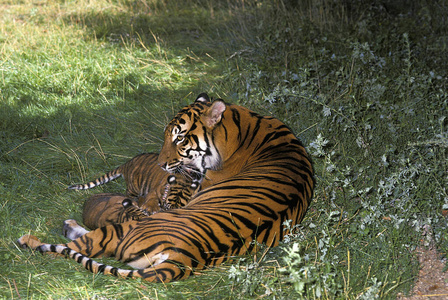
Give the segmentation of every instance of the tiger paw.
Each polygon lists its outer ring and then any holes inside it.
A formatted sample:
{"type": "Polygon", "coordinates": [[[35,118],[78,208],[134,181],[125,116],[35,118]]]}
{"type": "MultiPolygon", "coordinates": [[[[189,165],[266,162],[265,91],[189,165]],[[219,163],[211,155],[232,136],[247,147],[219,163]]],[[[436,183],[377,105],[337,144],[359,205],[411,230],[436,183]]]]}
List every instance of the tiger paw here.
{"type": "Polygon", "coordinates": [[[76,220],[70,219],[69,220],[65,220],[63,223],[63,227],[62,231],[64,236],[72,240],[74,240],[85,234],[89,232],[89,231],[84,228],[77,223],[76,220]]]}
{"type": "Polygon", "coordinates": [[[24,235],[17,240],[18,245],[23,248],[26,248],[35,249],[41,245],[42,245],[42,242],[36,237],[32,235],[27,234],[25,235],[24,235]]]}

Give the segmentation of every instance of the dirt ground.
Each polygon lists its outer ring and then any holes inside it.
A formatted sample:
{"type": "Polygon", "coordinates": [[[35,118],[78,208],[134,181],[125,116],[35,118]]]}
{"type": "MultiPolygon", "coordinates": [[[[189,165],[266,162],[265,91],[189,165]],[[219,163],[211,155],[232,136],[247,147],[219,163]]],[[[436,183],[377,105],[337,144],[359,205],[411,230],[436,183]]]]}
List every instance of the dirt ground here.
{"type": "Polygon", "coordinates": [[[434,241],[431,233],[430,227],[423,229],[427,232],[423,234],[425,237],[423,241],[422,246],[416,249],[420,264],[420,268],[417,281],[409,297],[399,296],[397,300],[419,300],[426,299],[437,300],[448,299],[448,272],[442,272],[446,264],[446,257],[443,261],[440,255],[436,250],[434,246],[434,241]]]}

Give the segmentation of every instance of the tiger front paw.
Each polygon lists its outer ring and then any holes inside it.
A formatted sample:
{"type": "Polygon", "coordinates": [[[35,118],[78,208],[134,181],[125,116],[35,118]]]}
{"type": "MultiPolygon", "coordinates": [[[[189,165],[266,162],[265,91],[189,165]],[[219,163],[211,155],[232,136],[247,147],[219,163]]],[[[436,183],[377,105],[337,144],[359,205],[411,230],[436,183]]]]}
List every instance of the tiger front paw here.
{"type": "Polygon", "coordinates": [[[17,240],[17,243],[20,247],[25,248],[35,249],[41,245],[43,244],[38,238],[32,235],[27,234],[25,235],[24,235],[17,240]]]}
{"type": "Polygon", "coordinates": [[[76,220],[70,219],[69,220],[65,220],[63,223],[63,227],[62,231],[64,236],[72,240],[74,240],[85,234],[89,232],[89,231],[84,228],[77,223],[76,220]]]}

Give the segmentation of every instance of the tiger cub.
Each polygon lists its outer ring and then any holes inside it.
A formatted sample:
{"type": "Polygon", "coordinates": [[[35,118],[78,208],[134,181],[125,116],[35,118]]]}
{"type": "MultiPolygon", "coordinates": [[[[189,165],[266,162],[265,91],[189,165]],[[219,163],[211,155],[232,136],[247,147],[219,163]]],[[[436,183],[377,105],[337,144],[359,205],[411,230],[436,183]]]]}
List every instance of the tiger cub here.
{"type": "MultiPolygon", "coordinates": [[[[83,207],[83,215],[82,213],[83,224],[90,229],[94,229],[106,226],[112,224],[117,224],[132,220],[138,220],[149,215],[146,211],[140,208],[136,200],[119,193],[102,193],[93,195],[86,200],[83,207]]],[[[65,227],[63,230],[65,236],[66,228],[65,227]]],[[[72,239],[74,238],[67,236],[72,239]]]]}
{"type": "Polygon", "coordinates": [[[67,189],[83,190],[90,189],[116,179],[119,177],[123,177],[126,183],[126,195],[131,198],[133,197],[138,199],[138,206],[149,214],[162,210],[182,207],[188,203],[190,199],[199,189],[203,176],[195,170],[188,172],[177,173],[171,175],[160,167],[157,162],[158,154],[154,153],[144,153],[136,156],[113,170],[90,182],[83,184],[70,185],[67,189]]]}
{"type": "MultiPolygon", "coordinates": [[[[100,228],[108,225],[124,223],[124,222],[132,220],[139,220],[150,215],[146,211],[140,208],[136,200],[119,193],[102,193],[93,195],[86,200],[83,207],[83,212],[82,216],[84,225],[90,229],[100,228]]],[[[63,235],[72,240],[73,240],[89,232],[89,231],[78,225],[78,223],[74,220],[65,220],[63,226],[63,235]]]]}
{"type": "MultiPolygon", "coordinates": [[[[188,186],[185,180],[178,181],[177,179],[186,179],[181,176],[168,175],[167,182],[164,188],[165,190],[162,197],[164,205],[160,207],[158,202],[159,198],[152,192],[145,197],[133,198],[119,193],[102,193],[93,195],[85,201],[83,209],[83,224],[89,228],[94,229],[113,224],[117,224],[132,220],[139,220],[158,210],[166,210],[174,208],[178,208],[186,205],[191,197],[199,188],[199,184],[195,180],[188,186]],[[154,206],[150,209],[145,209],[141,207],[147,207],[151,205],[154,206]],[[143,198],[147,201],[144,203],[139,203],[143,198]]],[[[64,236],[67,228],[64,224],[64,236]]],[[[67,236],[72,239],[74,238],[67,236]]]]}

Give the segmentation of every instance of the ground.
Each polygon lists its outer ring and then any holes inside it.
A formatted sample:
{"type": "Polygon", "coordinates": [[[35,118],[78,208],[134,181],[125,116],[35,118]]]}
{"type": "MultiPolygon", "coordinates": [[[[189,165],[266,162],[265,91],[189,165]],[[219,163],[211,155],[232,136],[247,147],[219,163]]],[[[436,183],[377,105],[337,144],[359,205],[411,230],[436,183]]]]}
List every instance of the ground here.
{"type": "MultiPolygon", "coordinates": [[[[442,259],[440,254],[438,253],[433,244],[433,239],[431,234],[426,234],[426,245],[423,245],[416,249],[416,253],[420,263],[420,269],[417,281],[409,297],[398,296],[398,300],[407,300],[426,299],[437,300],[448,299],[448,272],[442,272],[446,264],[446,257],[442,259]]],[[[431,230],[427,230],[429,233],[431,230]]],[[[423,240],[423,244],[425,244],[423,240]]]]}

